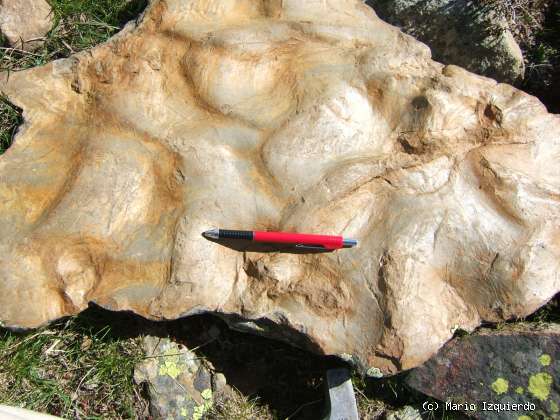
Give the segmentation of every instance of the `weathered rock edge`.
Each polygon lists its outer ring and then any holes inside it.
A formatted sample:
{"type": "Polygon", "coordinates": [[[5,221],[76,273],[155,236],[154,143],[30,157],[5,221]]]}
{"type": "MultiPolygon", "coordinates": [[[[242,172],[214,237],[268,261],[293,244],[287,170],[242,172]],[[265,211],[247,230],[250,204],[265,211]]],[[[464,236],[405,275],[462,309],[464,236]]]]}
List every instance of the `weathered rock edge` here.
{"type": "Polygon", "coordinates": [[[0,319],[8,328],[33,328],[84,309],[90,301],[112,310],[130,310],[151,319],[174,319],[200,312],[215,312],[237,328],[298,343],[319,353],[336,354],[377,375],[415,367],[433,355],[458,327],[471,331],[482,321],[498,321],[531,313],[559,291],[560,120],[533,97],[504,84],[431,61],[428,48],[378,19],[372,10],[357,0],[311,2],[266,0],[188,1],[153,1],[138,24],[132,23],[108,42],[89,51],[31,70],[2,76],[1,90],[24,111],[24,122],[12,146],[0,160],[0,319]],[[238,229],[276,229],[341,234],[361,240],[359,249],[308,255],[239,251],[204,240],[199,233],[214,226],[238,229]]]}

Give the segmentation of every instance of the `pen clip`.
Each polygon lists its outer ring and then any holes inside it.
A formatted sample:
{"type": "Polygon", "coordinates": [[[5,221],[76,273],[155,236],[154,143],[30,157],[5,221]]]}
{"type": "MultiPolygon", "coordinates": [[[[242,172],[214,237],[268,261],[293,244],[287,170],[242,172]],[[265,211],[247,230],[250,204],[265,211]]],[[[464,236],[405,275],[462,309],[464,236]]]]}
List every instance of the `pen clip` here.
{"type": "Polygon", "coordinates": [[[328,249],[322,246],[310,246],[302,244],[298,244],[294,246],[299,249],[310,250],[326,250],[328,249]]]}

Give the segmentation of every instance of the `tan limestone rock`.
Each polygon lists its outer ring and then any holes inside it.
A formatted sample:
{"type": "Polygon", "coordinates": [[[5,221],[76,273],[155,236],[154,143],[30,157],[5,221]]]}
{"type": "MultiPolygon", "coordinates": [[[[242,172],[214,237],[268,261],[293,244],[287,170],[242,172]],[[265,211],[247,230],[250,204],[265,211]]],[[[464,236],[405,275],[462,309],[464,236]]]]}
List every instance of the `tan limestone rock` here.
{"type": "Polygon", "coordinates": [[[52,27],[52,15],[50,5],[44,0],[0,0],[0,31],[5,36],[12,47],[27,50],[32,50],[40,45],[43,38],[52,27]]]}
{"type": "Polygon", "coordinates": [[[232,326],[292,342],[320,353],[336,354],[379,376],[419,365],[435,353],[457,328],[472,329],[483,320],[496,321],[529,314],[560,290],[559,264],[560,248],[560,118],[547,113],[540,101],[510,86],[432,61],[427,47],[377,18],[360,0],[315,1],[285,0],[161,0],[152,2],[138,26],[131,24],[106,44],[71,58],[2,78],[1,90],[24,111],[25,122],[12,146],[0,160],[0,320],[11,328],[30,328],[84,309],[90,301],[114,310],[130,310],[152,319],[171,319],[207,311],[222,315],[232,326]],[[203,239],[201,232],[212,227],[340,234],[360,240],[359,248],[319,254],[244,252],[203,239]]]}

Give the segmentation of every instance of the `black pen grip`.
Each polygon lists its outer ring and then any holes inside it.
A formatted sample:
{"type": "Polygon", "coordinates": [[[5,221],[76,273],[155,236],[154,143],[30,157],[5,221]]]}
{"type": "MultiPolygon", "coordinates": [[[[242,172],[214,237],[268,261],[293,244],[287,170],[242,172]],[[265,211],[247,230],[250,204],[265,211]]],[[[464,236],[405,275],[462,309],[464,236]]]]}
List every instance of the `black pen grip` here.
{"type": "Polygon", "coordinates": [[[219,238],[222,239],[232,239],[249,240],[253,240],[253,232],[251,231],[226,230],[225,230],[219,229],[219,238]]]}

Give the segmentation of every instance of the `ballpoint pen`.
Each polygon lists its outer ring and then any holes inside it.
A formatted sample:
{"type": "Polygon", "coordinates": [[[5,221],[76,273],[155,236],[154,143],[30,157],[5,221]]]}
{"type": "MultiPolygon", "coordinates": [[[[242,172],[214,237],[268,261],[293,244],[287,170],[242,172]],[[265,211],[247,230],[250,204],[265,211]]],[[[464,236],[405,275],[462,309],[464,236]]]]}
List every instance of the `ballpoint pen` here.
{"type": "Polygon", "coordinates": [[[217,240],[224,239],[234,239],[245,240],[264,243],[271,243],[288,244],[303,249],[314,249],[333,250],[343,248],[351,248],[357,245],[357,240],[345,238],[341,236],[322,235],[280,232],[250,231],[227,230],[221,229],[214,229],[203,232],[204,237],[217,240]]]}

